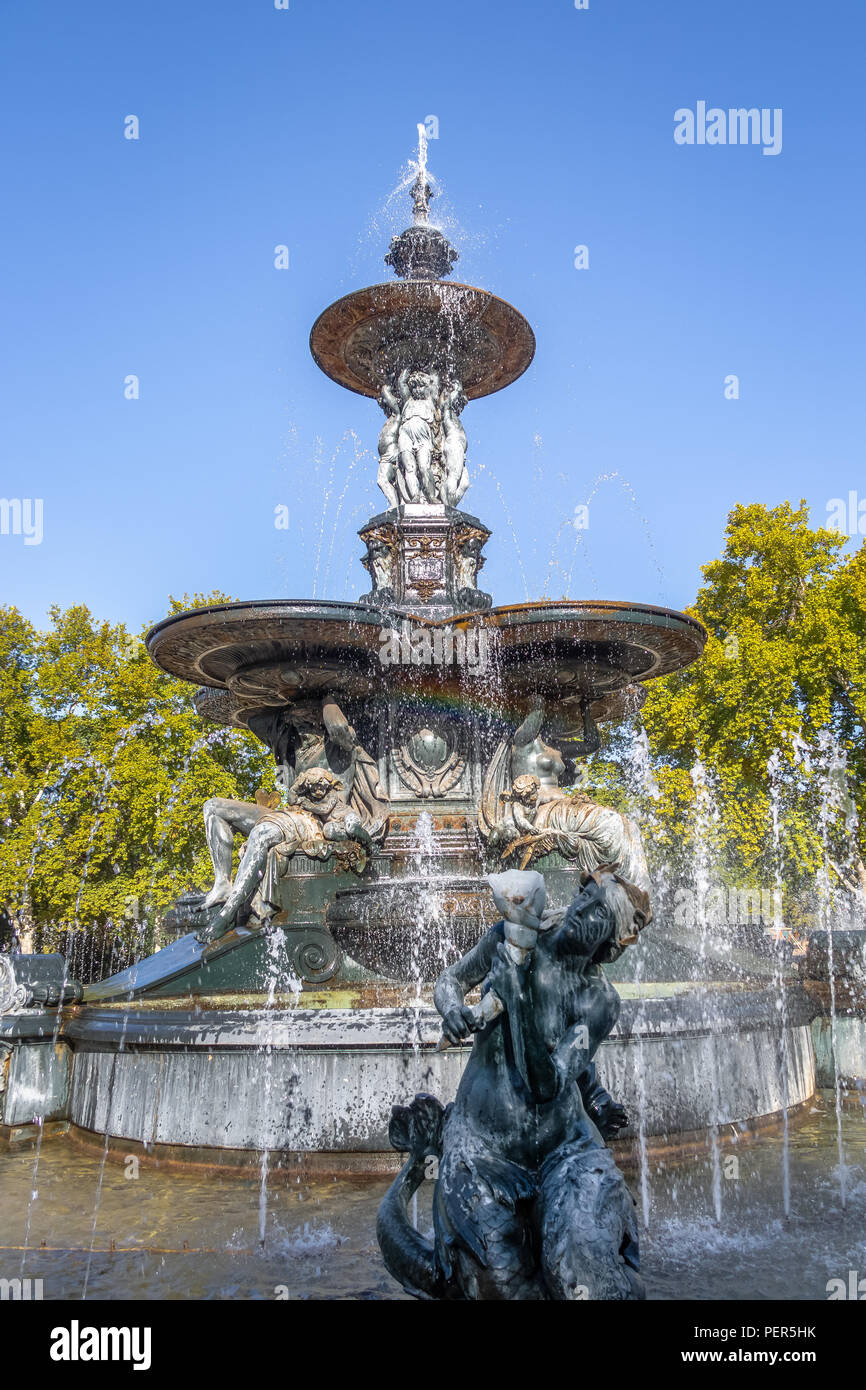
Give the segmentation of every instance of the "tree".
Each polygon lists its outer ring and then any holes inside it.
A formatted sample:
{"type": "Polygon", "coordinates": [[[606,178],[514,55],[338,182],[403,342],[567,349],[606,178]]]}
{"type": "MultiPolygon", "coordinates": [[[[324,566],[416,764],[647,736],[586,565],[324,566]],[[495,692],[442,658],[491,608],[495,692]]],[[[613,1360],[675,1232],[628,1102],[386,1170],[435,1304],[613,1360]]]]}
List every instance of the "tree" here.
{"type": "MultiPolygon", "coordinates": [[[[202,723],[192,704],[193,687],[158,670],[149,659],[140,636],[96,619],[81,605],[63,611],[52,607],[50,629],[39,633],[15,608],[0,608],[0,814],[5,830],[0,848],[0,900],[16,913],[26,929],[105,927],[146,949],[161,911],[192,882],[207,882],[209,868],[201,820],[202,803],[211,795],[249,796],[273,775],[269,753],[251,734],[202,723]]],[[[228,599],[222,594],[171,600],[171,613],[228,599]]]]}
{"type": "Polygon", "coordinates": [[[704,657],[686,670],[651,685],[643,713],[650,754],[642,764],[648,776],[635,778],[634,730],[616,730],[592,768],[596,786],[629,803],[645,824],[658,878],[666,875],[669,884],[696,876],[696,855],[705,854],[712,879],[722,884],[783,889],[788,919],[815,914],[815,883],[829,867],[832,887],[850,890],[866,886],[863,828],[866,799],[866,544],[852,554],[842,553],[847,538],[837,531],[810,527],[808,506],[737,505],[729,515],[723,555],[703,568],[704,582],[689,612],[708,628],[704,657]]]}

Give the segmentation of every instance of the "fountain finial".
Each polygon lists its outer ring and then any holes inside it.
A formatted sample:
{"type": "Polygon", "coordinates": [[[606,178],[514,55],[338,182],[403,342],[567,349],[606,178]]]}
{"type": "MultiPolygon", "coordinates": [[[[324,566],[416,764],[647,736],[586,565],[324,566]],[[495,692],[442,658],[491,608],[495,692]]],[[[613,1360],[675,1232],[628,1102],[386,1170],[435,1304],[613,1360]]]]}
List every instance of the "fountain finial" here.
{"type": "Polygon", "coordinates": [[[411,191],[414,224],[392,239],[390,249],[385,258],[385,264],[393,268],[398,277],[409,280],[439,280],[450,274],[453,263],[458,259],[458,252],[452,247],[443,233],[429,224],[430,202],[435,193],[427,180],[427,138],[425,125],[418,123],[418,157],[416,162],[417,172],[411,191]]]}

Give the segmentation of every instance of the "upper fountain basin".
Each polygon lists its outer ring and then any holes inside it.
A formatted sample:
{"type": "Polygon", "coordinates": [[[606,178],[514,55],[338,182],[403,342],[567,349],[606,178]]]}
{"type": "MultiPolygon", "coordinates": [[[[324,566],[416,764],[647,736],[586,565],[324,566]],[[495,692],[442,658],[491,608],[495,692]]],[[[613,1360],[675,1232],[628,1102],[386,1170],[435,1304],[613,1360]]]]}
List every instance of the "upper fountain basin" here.
{"type": "Polygon", "coordinates": [[[437,370],[445,379],[461,382],[467,398],[476,398],[502,389],[524,373],[534,356],[535,338],[530,324],[513,306],[486,291],[457,283],[409,280],[383,283],[353,292],[328,307],[313,324],[309,347],[318,366],[337,383],[366,396],[377,397],[385,383],[393,384],[403,369],[437,370]]]}
{"type": "Polygon", "coordinates": [[[559,704],[589,698],[595,719],[618,718],[640,706],[642,694],[633,684],[675,672],[700,656],[707,636],[702,626],[688,615],[655,606],[606,601],[548,600],[476,611],[436,621],[413,615],[407,622],[391,612],[365,604],[279,599],[215,605],[170,617],[154,627],[147,636],[148,652],[159,667],[187,681],[228,693],[228,697],[203,692],[200,713],[219,722],[245,723],[247,713],[338,690],[349,696],[398,695],[448,697],[449,692],[497,714],[518,714],[540,696],[559,704]]]}

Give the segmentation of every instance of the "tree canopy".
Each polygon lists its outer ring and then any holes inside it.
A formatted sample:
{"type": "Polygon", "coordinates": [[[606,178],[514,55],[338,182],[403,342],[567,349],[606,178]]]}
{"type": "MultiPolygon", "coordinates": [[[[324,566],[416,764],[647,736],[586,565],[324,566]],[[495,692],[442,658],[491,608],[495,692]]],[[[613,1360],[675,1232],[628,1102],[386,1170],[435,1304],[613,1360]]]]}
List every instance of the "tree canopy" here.
{"type": "MultiPolygon", "coordinates": [[[[94,618],[85,606],[50,610],[50,627],[40,632],[13,607],[0,608],[0,815],[4,829],[0,851],[0,901],[26,925],[111,926],[130,935],[152,925],[168,902],[192,882],[207,883],[210,869],[201,824],[201,804],[212,795],[251,796],[268,775],[270,755],[253,735],[202,723],[192,704],[193,687],[156,669],[138,635],[94,618]]],[[[170,613],[227,599],[216,593],[171,600],[170,613]]]]}
{"type": "Polygon", "coordinates": [[[845,554],[846,535],[810,525],[807,505],[737,505],[729,515],[722,555],[702,568],[704,582],[688,612],[706,626],[709,635],[702,659],[682,672],[650,685],[642,715],[648,746],[634,743],[634,728],[614,731],[591,769],[591,782],[603,800],[605,789],[644,821],[657,878],[671,882],[694,874],[696,839],[703,838],[712,876],[720,883],[771,886],[780,878],[789,913],[814,891],[816,877],[829,864],[834,887],[863,888],[863,831],[866,791],[866,546],[845,554]]]}

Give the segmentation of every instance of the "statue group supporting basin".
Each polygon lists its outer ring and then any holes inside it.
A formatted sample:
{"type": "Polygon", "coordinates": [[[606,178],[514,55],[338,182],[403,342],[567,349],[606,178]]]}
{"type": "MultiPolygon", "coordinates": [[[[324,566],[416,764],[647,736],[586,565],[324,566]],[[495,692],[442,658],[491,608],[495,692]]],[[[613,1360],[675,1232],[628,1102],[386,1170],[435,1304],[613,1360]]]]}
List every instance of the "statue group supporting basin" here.
{"type": "Polygon", "coordinates": [[[503,918],[465,955],[441,974],[433,994],[448,1045],[475,1039],[454,1103],[445,1110],[433,1096],[418,1095],[410,1105],[394,1107],[389,1133],[393,1146],[409,1156],[381,1206],[376,1235],[388,1270],[410,1293],[422,1299],[551,1301],[643,1298],[634,1200],[604,1141],[627,1122],[624,1112],[597,1081],[593,1058],[619,1016],[619,997],[602,972],[600,963],[616,959],[652,918],[648,894],[605,867],[584,875],[582,888],[567,908],[545,912],[544,877],[535,871],[509,871],[488,880],[503,918]],[[434,1241],[426,1240],[409,1221],[408,1204],[423,1181],[430,1157],[439,1162],[433,1201],[434,1241]],[[481,985],[481,1005],[466,1006],[466,994],[481,985]]]}
{"type": "Polygon", "coordinates": [[[421,371],[404,368],[398,379],[396,392],[387,384],[383,386],[379,400],[388,417],[380,433],[378,446],[380,462],[377,482],[392,508],[405,503],[440,503],[455,508],[470,484],[465,462],[467,439],[460,418],[466,399],[459,381],[441,386],[439,373],[434,370],[421,371]]]}

